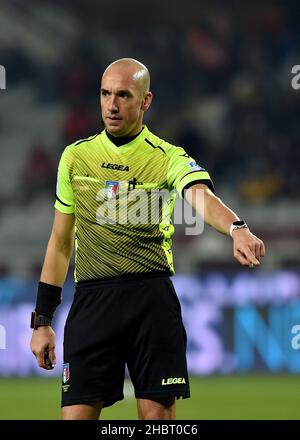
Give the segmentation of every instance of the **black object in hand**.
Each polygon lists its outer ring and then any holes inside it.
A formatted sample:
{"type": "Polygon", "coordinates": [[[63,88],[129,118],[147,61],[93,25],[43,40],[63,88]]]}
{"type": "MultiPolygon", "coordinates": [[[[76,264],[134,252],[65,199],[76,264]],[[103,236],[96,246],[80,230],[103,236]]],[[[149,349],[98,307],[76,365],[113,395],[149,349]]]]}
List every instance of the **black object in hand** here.
{"type": "Polygon", "coordinates": [[[52,364],[51,360],[50,360],[48,352],[45,352],[44,357],[44,362],[48,370],[52,369],[55,367],[52,364]]]}

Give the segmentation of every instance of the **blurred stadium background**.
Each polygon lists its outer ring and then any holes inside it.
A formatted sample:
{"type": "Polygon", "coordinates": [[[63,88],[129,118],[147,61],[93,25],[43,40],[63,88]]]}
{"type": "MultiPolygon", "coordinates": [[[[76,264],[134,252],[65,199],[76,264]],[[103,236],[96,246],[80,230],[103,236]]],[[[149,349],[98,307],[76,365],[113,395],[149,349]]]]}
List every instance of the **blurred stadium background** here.
{"type": "MultiPolygon", "coordinates": [[[[156,0],[107,2],[87,0],[36,1],[0,0],[0,64],[6,68],[7,89],[0,91],[1,170],[0,177],[0,419],[30,419],[59,418],[61,355],[63,325],[73,295],[72,266],[63,292],[64,298],[55,320],[58,348],[58,365],[52,373],[39,371],[29,350],[29,317],[35,301],[36,287],[52,222],[57,161],[66,144],[98,132],[101,128],[98,104],[99,80],[104,67],[115,59],[128,56],[139,59],[149,67],[152,77],[153,105],[145,118],[152,130],[176,145],[182,145],[213,177],[217,194],[249,224],[253,232],[264,239],[268,253],[259,269],[252,271],[242,269],[232,258],[231,241],[207,227],[201,236],[185,236],[183,227],[177,226],[174,242],[176,275],[173,280],[180,298],[188,337],[188,362],[192,380],[192,399],[178,402],[178,419],[256,418],[261,419],[300,418],[299,405],[300,342],[291,329],[300,323],[300,157],[299,92],[291,87],[293,65],[300,64],[299,5],[291,1],[204,2],[193,0],[163,2],[156,0]]],[[[126,383],[126,400],[103,412],[105,419],[136,418],[135,404],[130,383],[126,383]]]]}

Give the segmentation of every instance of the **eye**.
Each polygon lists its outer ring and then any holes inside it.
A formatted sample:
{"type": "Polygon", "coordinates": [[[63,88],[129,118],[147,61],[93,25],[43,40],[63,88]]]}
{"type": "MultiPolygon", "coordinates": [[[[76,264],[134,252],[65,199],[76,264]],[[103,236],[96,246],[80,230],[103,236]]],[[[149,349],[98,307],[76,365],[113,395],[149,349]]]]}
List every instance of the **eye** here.
{"type": "Polygon", "coordinates": [[[103,90],[102,88],[101,92],[101,96],[106,96],[110,93],[106,90],[103,90]]]}
{"type": "Polygon", "coordinates": [[[129,97],[129,93],[125,91],[121,91],[117,94],[122,98],[128,98],[129,97]]]}

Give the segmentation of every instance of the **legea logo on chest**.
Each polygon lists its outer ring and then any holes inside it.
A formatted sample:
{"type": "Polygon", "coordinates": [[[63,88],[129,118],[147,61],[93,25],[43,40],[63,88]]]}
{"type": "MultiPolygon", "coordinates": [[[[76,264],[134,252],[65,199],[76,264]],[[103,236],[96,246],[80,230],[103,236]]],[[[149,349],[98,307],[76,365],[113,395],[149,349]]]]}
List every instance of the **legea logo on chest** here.
{"type": "Polygon", "coordinates": [[[113,169],[111,170],[125,171],[129,171],[129,166],[125,165],[122,165],[109,163],[104,162],[101,167],[104,168],[113,169]]]}

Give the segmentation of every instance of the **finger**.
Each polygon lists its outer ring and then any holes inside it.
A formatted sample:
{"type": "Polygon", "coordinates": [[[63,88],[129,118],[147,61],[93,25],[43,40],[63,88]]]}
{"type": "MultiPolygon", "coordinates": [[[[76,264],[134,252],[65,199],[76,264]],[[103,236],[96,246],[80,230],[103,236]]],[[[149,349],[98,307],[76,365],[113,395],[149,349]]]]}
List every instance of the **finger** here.
{"type": "Polygon", "coordinates": [[[260,263],[256,258],[255,256],[248,247],[246,247],[243,249],[239,251],[244,255],[248,262],[248,266],[249,265],[253,264],[251,265],[256,266],[260,264],[260,263]]]}
{"type": "Polygon", "coordinates": [[[49,359],[53,367],[56,365],[56,359],[55,348],[52,348],[48,350],[48,353],[49,359]]]}
{"type": "Polygon", "coordinates": [[[39,367],[46,369],[48,369],[47,365],[45,363],[44,354],[45,352],[44,351],[37,353],[37,355],[36,356],[39,367]]]}
{"type": "Polygon", "coordinates": [[[249,263],[247,259],[241,252],[237,251],[236,251],[234,255],[237,260],[241,265],[245,266],[249,266],[249,263]]]}
{"type": "Polygon", "coordinates": [[[44,364],[45,364],[47,369],[49,370],[54,368],[54,363],[53,365],[49,357],[49,353],[47,352],[45,352],[44,355],[44,364]]]}
{"type": "Polygon", "coordinates": [[[264,257],[265,255],[265,246],[263,242],[261,240],[260,245],[260,253],[261,257],[264,257]]]}
{"type": "Polygon", "coordinates": [[[254,253],[257,260],[260,261],[261,253],[261,247],[260,242],[256,242],[255,244],[254,253]]]}

